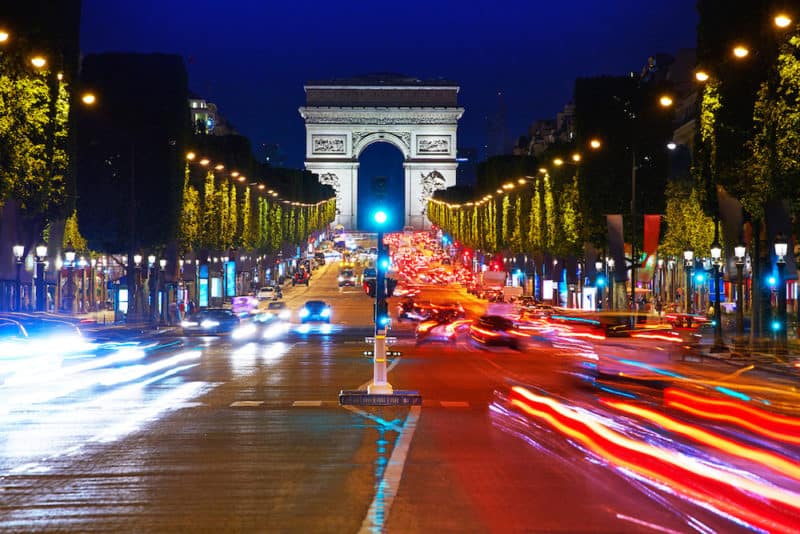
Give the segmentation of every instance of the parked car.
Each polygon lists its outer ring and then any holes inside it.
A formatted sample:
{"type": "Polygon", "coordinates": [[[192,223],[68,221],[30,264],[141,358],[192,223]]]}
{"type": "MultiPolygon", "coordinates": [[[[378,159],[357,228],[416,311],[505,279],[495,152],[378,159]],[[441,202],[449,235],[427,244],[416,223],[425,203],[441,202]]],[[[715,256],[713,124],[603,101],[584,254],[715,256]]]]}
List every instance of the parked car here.
{"type": "Polygon", "coordinates": [[[323,301],[317,300],[312,300],[306,302],[302,308],[300,309],[298,314],[302,323],[313,322],[311,321],[330,323],[331,307],[323,301]]]}
{"type": "Polygon", "coordinates": [[[206,308],[186,317],[181,323],[182,330],[184,335],[200,334],[201,335],[218,335],[232,332],[240,325],[240,318],[229,309],[221,308],[206,308]]]}
{"type": "Polygon", "coordinates": [[[495,345],[511,347],[518,350],[522,348],[524,342],[528,335],[518,330],[510,319],[501,316],[493,315],[485,315],[474,321],[470,328],[470,337],[475,341],[484,345],[495,345]]]}

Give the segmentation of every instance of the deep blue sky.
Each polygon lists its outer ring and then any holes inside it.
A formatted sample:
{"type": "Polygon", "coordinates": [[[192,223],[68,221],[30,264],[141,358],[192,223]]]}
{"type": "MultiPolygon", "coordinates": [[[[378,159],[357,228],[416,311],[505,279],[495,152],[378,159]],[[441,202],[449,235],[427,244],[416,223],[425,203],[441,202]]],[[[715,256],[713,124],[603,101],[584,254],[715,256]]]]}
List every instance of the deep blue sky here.
{"type": "Polygon", "coordinates": [[[528,1],[444,0],[369,1],[183,0],[83,0],[81,46],[84,53],[112,51],[164,52],[179,54],[186,58],[191,90],[218,104],[219,111],[257,147],[264,142],[280,144],[289,166],[302,167],[304,151],[304,124],[296,109],[304,103],[303,83],[308,80],[350,76],[372,72],[395,72],[423,78],[448,78],[461,85],[460,103],[466,110],[459,127],[459,146],[481,147],[487,143],[487,117],[498,110],[498,90],[503,93],[509,139],[525,134],[532,120],[553,117],[571,97],[575,77],[639,71],[650,54],[695,46],[696,24],[695,0],[528,1]]]}

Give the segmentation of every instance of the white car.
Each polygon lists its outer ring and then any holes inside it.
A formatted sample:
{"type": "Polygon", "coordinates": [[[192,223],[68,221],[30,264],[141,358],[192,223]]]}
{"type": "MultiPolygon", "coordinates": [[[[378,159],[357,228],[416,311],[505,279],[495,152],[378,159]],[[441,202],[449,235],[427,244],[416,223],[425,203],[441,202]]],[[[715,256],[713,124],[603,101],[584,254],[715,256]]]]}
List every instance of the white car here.
{"type": "Polygon", "coordinates": [[[257,296],[258,300],[274,300],[278,298],[278,294],[276,288],[273,286],[264,286],[258,290],[257,296]]]}

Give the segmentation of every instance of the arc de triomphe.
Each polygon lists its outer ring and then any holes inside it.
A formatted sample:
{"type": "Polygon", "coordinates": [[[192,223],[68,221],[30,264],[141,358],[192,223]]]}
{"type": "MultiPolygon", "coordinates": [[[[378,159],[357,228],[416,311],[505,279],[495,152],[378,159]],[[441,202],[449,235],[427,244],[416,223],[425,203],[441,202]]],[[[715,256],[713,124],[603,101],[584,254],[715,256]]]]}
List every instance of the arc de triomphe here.
{"type": "Polygon", "coordinates": [[[390,143],[400,150],[404,159],[405,185],[405,225],[421,229],[429,226],[425,212],[427,201],[434,191],[456,185],[457,123],[465,110],[457,105],[458,86],[453,82],[440,80],[426,81],[397,75],[377,74],[354,78],[309,82],[305,85],[306,105],[298,109],[306,124],[306,169],[319,175],[320,182],[332,185],[337,193],[337,222],[351,230],[357,226],[358,178],[359,156],[366,147],[377,142],[390,143]]]}

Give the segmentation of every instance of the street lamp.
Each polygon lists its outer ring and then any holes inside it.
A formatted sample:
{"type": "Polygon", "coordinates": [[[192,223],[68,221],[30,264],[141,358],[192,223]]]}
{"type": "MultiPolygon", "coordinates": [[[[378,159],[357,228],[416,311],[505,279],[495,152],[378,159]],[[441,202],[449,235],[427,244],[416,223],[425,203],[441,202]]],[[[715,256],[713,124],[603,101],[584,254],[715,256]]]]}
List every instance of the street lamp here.
{"type": "Polygon", "coordinates": [[[714,307],[714,342],[711,348],[711,352],[721,352],[726,350],[722,337],[721,328],[722,324],[720,300],[720,269],[722,248],[718,240],[716,235],[710,249],[713,267],[714,283],[715,286],[714,291],[715,296],[714,307]]]}
{"type": "Polygon", "coordinates": [[[36,258],[36,311],[46,311],[46,292],[45,269],[45,263],[47,255],[47,247],[44,245],[39,245],[35,248],[36,258]]]}
{"type": "Polygon", "coordinates": [[[691,274],[693,266],[694,256],[693,250],[688,249],[683,252],[684,259],[685,277],[684,313],[690,314],[692,310],[691,303],[691,274]]]}
{"type": "Polygon", "coordinates": [[[778,319],[777,324],[773,321],[773,329],[776,333],[777,349],[782,352],[786,351],[787,341],[787,334],[786,291],[786,285],[784,276],[785,264],[785,257],[787,253],[788,245],[787,239],[782,234],[775,237],[774,246],[774,252],[777,257],[778,279],[778,319]]]}
{"type": "Polygon", "coordinates": [[[737,341],[742,339],[744,333],[744,325],[743,300],[743,271],[745,260],[746,248],[744,244],[740,243],[734,247],[734,251],[736,259],[737,275],[737,286],[736,319],[737,327],[736,325],[737,341]]]}
{"type": "Polygon", "coordinates": [[[598,259],[595,263],[596,273],[597,303],[596,309],[603,309],[602,289],[605,283],[603,276],[603,269],[604,265],[602,260],[598,259]]]}
{"type": "Polygon", "coordinates": [[[24,245],[13,245],[12,250],[13,254],[16,260],[16,281],[15,304],[15,311],[21,311],[21,272],[22,260],[24,252],[24,245]]]}
{"type": "Polygon", "coordinates": [[[64,251],[65,262],[67,266],[67,281],[66,285],[67,293],[67,300],[70,314],[74,313],[74,287],[73,272],[76,252],[70,247],[64,251]]]}

